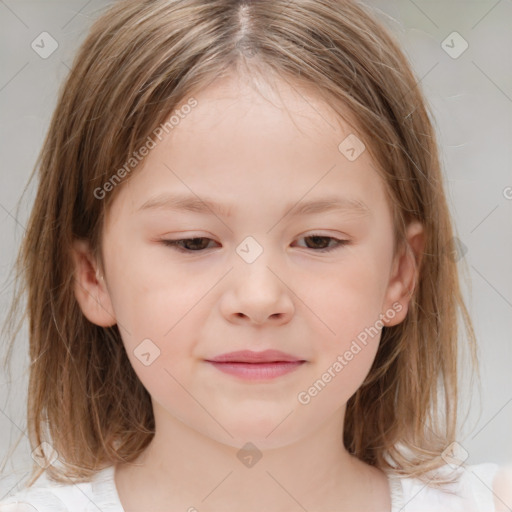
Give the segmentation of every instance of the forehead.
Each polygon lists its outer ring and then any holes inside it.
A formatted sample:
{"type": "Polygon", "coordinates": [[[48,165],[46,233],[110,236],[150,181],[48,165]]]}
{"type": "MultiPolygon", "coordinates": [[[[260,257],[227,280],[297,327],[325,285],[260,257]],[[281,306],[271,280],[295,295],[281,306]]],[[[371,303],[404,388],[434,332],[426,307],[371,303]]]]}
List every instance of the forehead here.
{"type": "Polygon", "coordinates": [[[347,192],[357,200],[358,195],[366,196],[369,202],[377,203],[382,197],[382,185],[372,160],[361,141],[356,150],[362,153],[355,159],[349,159],[345,153],[348,139],[351,144],[358,139],[354,128],[341,118],[316,94],[283,81],[270,82],[249,80],[234,75],[218,81],[185,97],[181,105],[193,97],[197,105],[185,115],[179,116],[179,122],[159,140],[121,192],[129,200],[132,213],[156,197],[169,192],[195,196],[199,202],[205,196],[223,198],[222,203],[229,204],[240,202],[256,204],[276,202],[290,204],[305,199],[319,199],[327,192],[347,192]]]}
{"type": "MultiPolygon", "coordinates": [[[[288,129],[282,132],[283,137],[290,129],[292,124],[297,131],[305,133],[315,131],[321,136],[316,141],[323,139],[329,144],[330,135],[338,138],[345,132],[354,130],[328,104],[329,100],[323,98],[310,86],[299,85],[287,78],[262,77],[258,74],[253,76],[237,75],[227,76],[192,94],[198,101],[200,115],[194,116],[194,128],[199,130],[202,124],[211,128],[211,122],[220,123],[229,118],[230,122],[247,128],[250,123],[254,128],[263,127],[268,134],[277,123],[282,129],[286,124],[288,129]]],[[[344,108],[344,116],[351,120],[352,125],[355,121],[348,111],[344,108]]]]}

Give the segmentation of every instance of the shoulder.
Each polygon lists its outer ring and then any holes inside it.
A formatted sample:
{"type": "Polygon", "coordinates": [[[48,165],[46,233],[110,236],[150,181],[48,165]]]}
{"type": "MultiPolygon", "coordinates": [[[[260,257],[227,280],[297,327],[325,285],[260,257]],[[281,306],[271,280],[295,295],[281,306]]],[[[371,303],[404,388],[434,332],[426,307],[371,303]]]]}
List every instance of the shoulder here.
{"type": "Polygon", "coordinates": [[[123,512],[115,488],[113,477],[113,467],[108,467],[98,472],[92,480],[87,482],[65,484],[52,481],[43,474],[32,486],[24,488],[0,502],[0,512],[85,512],[101,510],[105,512],[123,512]]]}
{"type": "Polygon", "coordinates": [[[497,472],[494,481],[493,489],[495,496],[495,508],[496,512],[510,512],[512,509],[512,465],[500,467],[497,472]]]}
{"type": "Polygon", "coordinates": [[[457,477],[454,482],[445,484],[440,487],[436,487],[416,478],[400,478],[402,497],[401,508],[396,508],[406,512],[425,512],[433,510],[440,512],[510,512],[510,496],[510,486],[512,482],[510,469],[507,473],[495,463],[482,463],[465,466],[456,466],[447,464],[438,469],[433,476],[457,477]]]}
{"type": "Polygon", "coordinates": [[[0,512],[44,512],[51,510],[58,512],[68,512],[64,505],[52,491],[53,488],[60,484],[49,481],[44,472],[31,487],[24,487],[13,494],[9,494],[0,501],[0,512]]]}

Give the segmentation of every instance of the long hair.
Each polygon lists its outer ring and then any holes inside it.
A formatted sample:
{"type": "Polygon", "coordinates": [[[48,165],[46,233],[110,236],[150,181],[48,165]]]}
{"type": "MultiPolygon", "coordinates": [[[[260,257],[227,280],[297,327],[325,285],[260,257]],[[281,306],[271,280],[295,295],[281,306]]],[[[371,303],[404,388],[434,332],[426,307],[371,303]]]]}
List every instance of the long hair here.
{"type": "MultiPolygon", "coordinates": [[[[17,331],[12,327],[23,296],[29,321],[30,369],[27,416],[30,444],[33,449],[46,440],[58,453],[61,466],[48,465],[48,477],[61,482],[88,480],[104,466],[134,460],[150,444],[155,428],[150,397],[131,367],[116,325],[106,328],[92,324],[83,315],[73,293],[74,269],[71,249],[74,239],[88,240],[100,262],[103,217],[122,186],[138,169],[117,172],[180,105],[190,102],[191,95],[229,73],[247,73],[279,77],[293,86],[311,88],[341,116],[354,122],[383,179],[392,207],[397,244],[403,240],[407,223],[416,219],[424,225],[426,243],[408,313],[401,324],[384,328],[375,361],[361,388],[347,402],[343,440],[348,451],[370,465],[431,481],[431,473],[444,464],[443,452],[457,437],[459,325],[462,320],[473,367],[477,371],[475,335],[459,288],[453,229],[444,191],[436,138],[429,108],[408,62],[398,44],[368,8],[349,0],[126,0],[115,3],[93,25],[80,48],[60,92],[49,130],[31,177],[39,176],[37,195],[16,263],[17,293],[9,314],[13,344],[17,331]],[[114,174],[123,178],[102,198],[97,196],[114,174]]],[[[34,463],[31,485],[43,469],[34,463]]]]}

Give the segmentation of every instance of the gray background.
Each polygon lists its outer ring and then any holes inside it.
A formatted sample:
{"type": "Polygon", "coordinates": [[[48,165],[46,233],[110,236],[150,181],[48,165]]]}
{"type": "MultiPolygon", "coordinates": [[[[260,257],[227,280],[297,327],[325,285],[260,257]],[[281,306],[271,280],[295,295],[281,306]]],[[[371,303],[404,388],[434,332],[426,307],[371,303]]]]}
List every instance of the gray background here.
{"type": "MultiPolygon", "coordinates": [[[[512,211],[512,2],[508,0],[491,1],[373,0],[368,2],[379,10],[379,17],[398,37],[433,108],[441,147],[441,157],[447,180],[447,191],[459,239],[465,247],[459,265],[467,267],[469,280],[462,285],[478,336],[483,387],[480,400],[466,391],[465,404],[471,404],[471,412],[459,440],[468,454],[467,463],[495,462],[502,465],[512,463],[512,211]],[[448,43],[454,52],[461,50],[462,40],[447,37],[456,30],[470,46],[459,57],[453,58],[443,48],[448,43]]],[[[1,175],[0,198],[0,322],[4,319],[12,294],[12,266],[34,195],[34,186],[30,187],[18,212],[17,203],[43,141],[56,100],[57,89],[67,73],[75,51],[90,25],[108,3],[98,0],[36,1],[0,0],[0,113],[1,175]],[[31,43],[45,30],[58,42],[58,49],[44,60],[31,47],[31,43]]],[[[3,461],[0,484],[0,498],[17,490],[19,482],[27,476],[31,453],[25,432],[26,422],[25,411],[28,359],[28,343],[26,326],[17,339],[12,378],[0,373],[0,457],[3,461]],[[7,450],[21,435],[21,440],[12,458],[6,459],[7,450]]],[[[1,341],[2,357],[6,343],[5,336],[1,341]]]]}

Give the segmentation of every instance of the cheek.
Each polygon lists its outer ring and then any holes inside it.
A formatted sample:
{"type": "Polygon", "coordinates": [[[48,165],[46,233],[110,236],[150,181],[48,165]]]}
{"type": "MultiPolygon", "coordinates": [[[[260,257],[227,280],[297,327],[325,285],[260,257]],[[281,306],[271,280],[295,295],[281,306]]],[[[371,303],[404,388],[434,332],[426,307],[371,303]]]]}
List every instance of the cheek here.
{"type": "MultiPolygon", "coordinates": [[[[153,398],[160,403],[165,403],[171,408],[179,404],[186,404],[190,407],[190,397],[187,392],[189,378],[196,369],[193,356],[193,352],[197,337],[193,326],[197,324],[197,317],[186,315],[190,307],[181,301],[172,302],[167,295],[161,295],[167,297],[168,307],[147,308],[147,316],[141,309],[132,319],[133,330],[127,335],[122,335],[124,345],[131,364],[140,381],[153,398]],[[177,307],[173,313],[169,313],[173,305],[177,307]]],[[[150,298],[158,298],[160,294],[154,294],[150,298]]],[[[179,416],[179,409],[175,414],[179,416]]]]}
{"type": "Polygon", "coordinates": [[[198,317],[207,301],[205,296],[211,286],[207,281],[194,281],[195,286],[187,285],[184,278],[177,272],[165,279],[145,267],[133,266],[129,279],[119,272],[115,286],[116,291],[113,302],[120,331],[125,349],[135,373],[153,397],[166,396],[170,393],[174,396],[180,396],[180,389],[173,377],[182,382],[184,375],[189,375],[192,369],[192,354],[197,338],[198,317]]]}
{"type": "Polygon", "coordinates": [[[336,281],[332,280],[323,290],[327,292],[323,297],[317,293],[316,300],[318,311],[322,311],[322,318],[329,327],[321,330],[327,334],[315,336],[315,352],[316,356],[309,381],[305,383],[297,397],[298,403],[310,406],[320,416],[333,412],[347,402],[362,384],[369,372],[375,358],[379,345],[382,326],[380,315],[380,304],[375,281],[370,278],[367,271],[354,272],[341,272],[336,281]]]}
{"type": "Polygon", "coordinates": [[[132,344],[143,338],[148,337],[166,341],[181,324],[184,319],[194,310],[218,279],[215,275],[205,275],[203,279],[182,269],[179,265],[150,261],[142,253],[123,251],[124,256],[118,258],[110,272],[109,291],[116,317],[125,328],[123,334],[132,344]]]}
{"type": "Polygon", "coordinates": [[[309,385],[311,393],[306,388],[306,400],[314,396],[319,405],[327,408],[342,404],[347,401],[360,386],[369,372],[378,349],[382,326],[382,305],[386,287],[388,272],[388,262],[383,256],[382,261],[375,255],[384,253],[368,246],[359,248],[347,256],[337,272],[317,276],[314,286],[310,286],[307,304],[320,318],[315,344],[316,363],[315,368],[316,374],[309,385]]]}
{"type": "Polygon", "coordinates": [[[318,320],[319,329],[324,333],[328,346],[333,344],[341,346],[364,329],[373,325],[379,317],[386,287],[387,268],[381,266],[371,254],[358,251],[341,263],[334,271],[332,267],[323,274],[315,273],[315,278],[306,280],[301,287],[304,291],[305,304],[318,320]]]}

